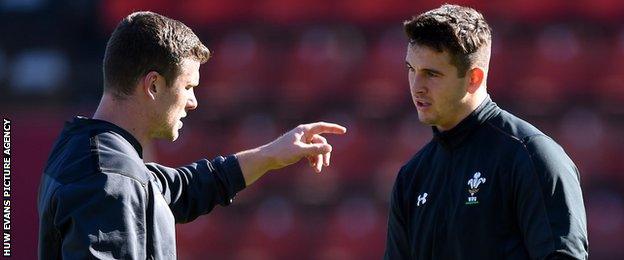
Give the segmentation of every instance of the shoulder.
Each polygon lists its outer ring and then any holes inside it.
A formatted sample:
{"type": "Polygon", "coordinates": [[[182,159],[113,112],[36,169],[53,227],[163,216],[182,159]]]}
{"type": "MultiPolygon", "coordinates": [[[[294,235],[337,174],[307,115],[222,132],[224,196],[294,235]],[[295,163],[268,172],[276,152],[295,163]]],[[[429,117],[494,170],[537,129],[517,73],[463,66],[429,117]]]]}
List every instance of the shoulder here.
{"type": "Polygon", "coordinates": [[[102,132],[93,136],[91,141],[95,147],[97,159],[98,169],[101,173],[110,174],[119,174],[135,180],[144,185],[146,185],[150,178],[149,171],[133,146],[129,143],[120,135],[114,132],[102,132]]]}
{"type": "Polygon", "coordinates": [[[518,137],[513,159],[510,163],[515,170],[513,175],[517,178],[525,178],[532,175],[544,185],[548,183],[553,184],[565,180],[575,183],[580,182],[580,175],[578,169],[572,160],[566,153],[562,147],[550,137],[542,133],[521,136],[522,138],[518,137]]]}
{"type": "Polygon", "coordinates": [[[498,140],[511,145],[504,146],[514,150],[515,157],[514,160],[517,165],[522,165],[532,168],[535,173],[542,174],[546,173],[559,174],[562,172],[572,172],[578,175],[578,171],[572,161],[559,144],[550,137],[529,123],[517,117],[506,111],[502,110],[500,114],[486,121],[487,133],[498,136],[498,140]]]}
{"type": "Polygon", "coordinates": [[[506,111],[501,109],[501,111],[498,115],[488,119],[485,123],[486,128],[504,137],[515,140],[518,142],[522,142],[535,136],[544,136],[546,135],[534,126],[526,121],[506,111]]]}
{"type": "Polygon", "coordinates": [[[507,138],[512,139],[519,145],[518,156],[523,156],[535,162],[541,161],[562,162],[571,161],[561,146],[554,140],[531,124],[503,110],[498,116],[494,117],[487,121],[487,126],[494,131],[507,138]]]}
{"type": "Polygon", "coordinates": [[[486,135],[488,139],[493,140],[502,147],[508,151],[512,151],[517,154],[519,153],[529,156],[531,152],[540,151],[547,151],[553,153],[565,153],[561,147],[550,137],[528,122],[515,116],[507,111],[501,110],[501,113],[487,120],[484,124],[482,135],[486,135]]]}
{"type": "Polygon", "coordinates": [[[67,184],[75,182],[100,174],[120,174],[136,180],[141,183],[145,184],[149,181],[150,177],[147,169],[144,165],[142,160],[134,149],[131,144],[120,135],[111,131],[101,131],[97,129],[94,130],[75,132],[69,134],[63,133],[55,145],[48,161],[44,174],[60,184],[67,184]]]}
{"type": "Polygon", "coordinates": [[[532,136],[523,141],[524,146],[523,157],[530,162],[530,166],[539,174],[550,176],[552,177],[556,175],[568,174],[577,179],[579,178],[578,170],[571,159],[565,152],[562,147],[549,137],[545,135],[540,135],[536,136],[532,136]]]}

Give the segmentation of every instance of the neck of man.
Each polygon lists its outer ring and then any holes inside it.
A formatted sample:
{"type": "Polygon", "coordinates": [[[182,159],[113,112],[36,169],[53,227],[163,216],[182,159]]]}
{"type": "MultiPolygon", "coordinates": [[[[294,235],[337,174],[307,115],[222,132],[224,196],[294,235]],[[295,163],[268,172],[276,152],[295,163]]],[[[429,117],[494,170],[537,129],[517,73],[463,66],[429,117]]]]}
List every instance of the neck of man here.
{"type": "Polygon", "coordinates": [[[138,140],[142,147],[145,147],[148,143],[150,139],[145,122],[146,115],[144,115],[146,109],[140,109],[140,105],[131,97],[124,99],[115,98],[110,94],[105,92],[102,97],[96,111],[93,116],[93,119],[103,120],[114,124],[129,132],[132,136],[138,140]]]}
{"type": "Polygon", "coordinates": [[[481,103],[486,99],[487,95],[486,88],[485,86],[481,86],[474,94],[467,94],[465,103],[463,101],[462,107],[459,112],[457,118],[450,123],[444,126],[440,125],[436,125],[437,129],[442,132],[447,131],[455,127],[462,121],[478,108],[481,103]]]}

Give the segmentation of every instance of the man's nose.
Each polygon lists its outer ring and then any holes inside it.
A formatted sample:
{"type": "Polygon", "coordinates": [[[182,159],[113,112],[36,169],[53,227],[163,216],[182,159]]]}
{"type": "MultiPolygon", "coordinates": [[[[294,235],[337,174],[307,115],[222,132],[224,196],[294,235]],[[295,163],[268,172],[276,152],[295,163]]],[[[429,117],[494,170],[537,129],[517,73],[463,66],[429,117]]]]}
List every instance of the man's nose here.
{"type": "Polygon", "coordinates": [[[415,93],[422,94],[426,93],[427,89],[426,84],[424,84],[424,80],[420,79],[418,78],[420,77],[415,77],[411,80],[410,84],[413,92],[415,93]]]}
{"type": "Polygon", "coordinates": [[[193,110],[197,108],[198,104],[198,102],[195,96],[194,92],[195,91],[191,89],[190,94],[190,96],[187,102],[187,104],[186,108],[189,110],[193,110]]]}

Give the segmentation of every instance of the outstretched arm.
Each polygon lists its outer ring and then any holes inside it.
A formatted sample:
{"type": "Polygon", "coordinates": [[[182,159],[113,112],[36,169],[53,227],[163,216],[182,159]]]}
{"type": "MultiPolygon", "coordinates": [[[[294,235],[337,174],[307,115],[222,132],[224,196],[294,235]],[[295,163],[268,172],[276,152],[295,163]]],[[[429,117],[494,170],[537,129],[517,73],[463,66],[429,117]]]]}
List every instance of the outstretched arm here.
{"type": "Polygon", "coordinates": [[[236,193],[250,185],[268,171],[274,169],[278,169],[294,163],[306,156],[311,161],[311,165],[319,173],[324,165],[328,167],[332,148],[320,134],[327,133],[343,134],[347,130],[343,127],[335,124],[320,122],[298,126],[270,143],[260,147],[244,151],[228,157],[218,157],[211,161],[204,159],[183,167],[172,168],[148,162],[146,166],[157,180],[165,200],[169,205],[178,223],[183,223],[191,221],[200,215],[208,213],[215,205],[219,204],[225,206],[231,203],[236,193]]]}

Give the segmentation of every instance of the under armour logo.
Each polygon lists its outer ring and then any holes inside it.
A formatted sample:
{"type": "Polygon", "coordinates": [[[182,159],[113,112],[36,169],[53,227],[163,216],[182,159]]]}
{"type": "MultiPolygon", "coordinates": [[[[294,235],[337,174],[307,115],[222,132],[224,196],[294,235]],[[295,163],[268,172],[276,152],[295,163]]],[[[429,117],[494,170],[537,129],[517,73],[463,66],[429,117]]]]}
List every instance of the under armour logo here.
{"type": "Polygon", "coordinates": [[[427,193],[424,193],[420,195],[419,194],[417,202],[417,206],[420,206],[422,204],[424,205],[427,201],[426,199],[428,195],[427,193]]]}

